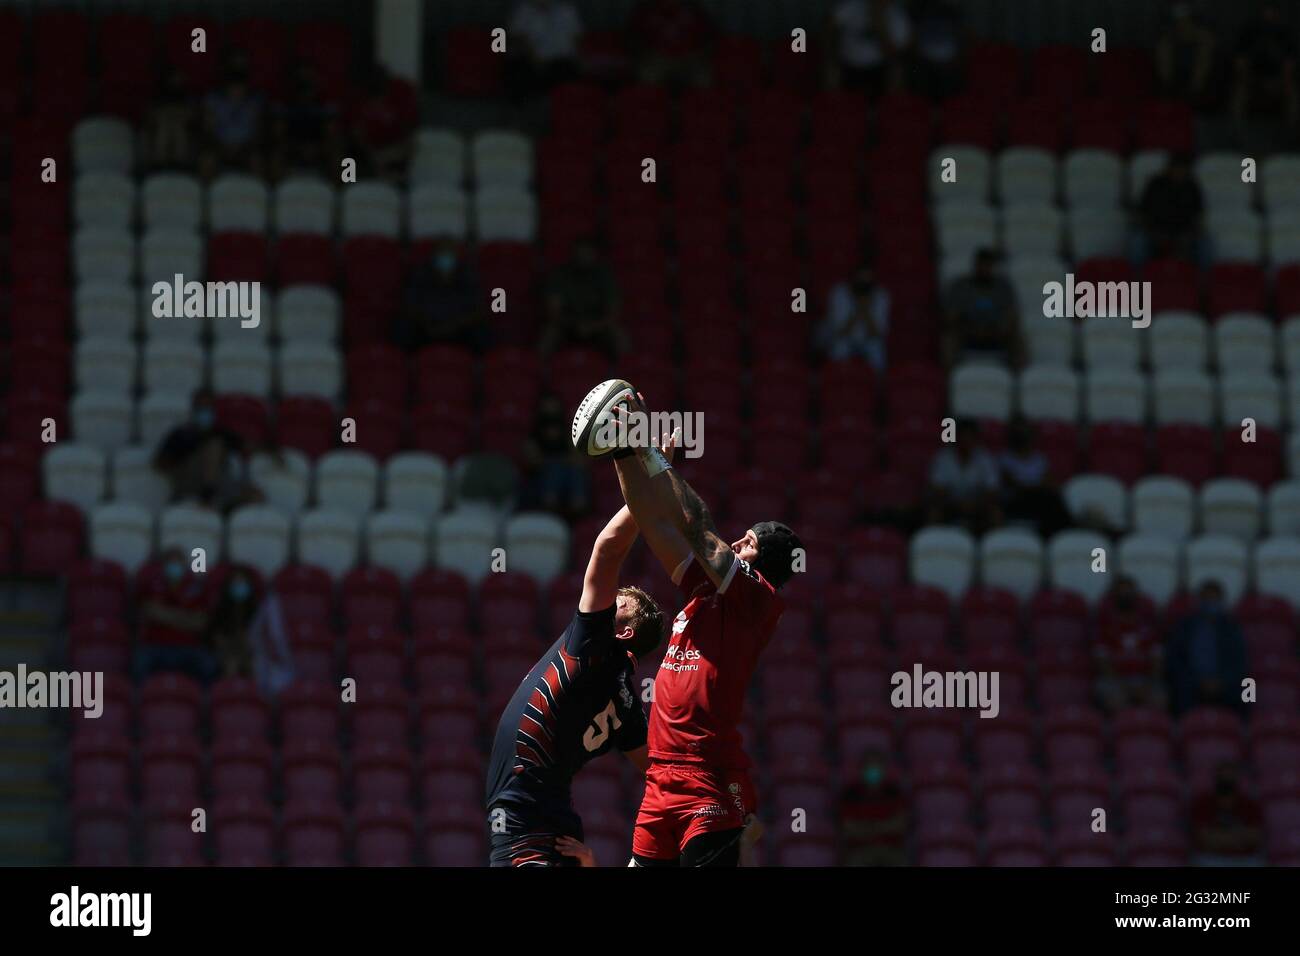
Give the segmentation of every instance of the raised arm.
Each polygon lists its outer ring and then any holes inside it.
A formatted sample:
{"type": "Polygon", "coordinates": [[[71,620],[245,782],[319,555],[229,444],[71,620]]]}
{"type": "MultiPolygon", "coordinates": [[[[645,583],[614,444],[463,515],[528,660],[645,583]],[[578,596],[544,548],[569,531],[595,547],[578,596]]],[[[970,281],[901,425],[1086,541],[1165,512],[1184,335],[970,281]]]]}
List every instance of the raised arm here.
{"type": "Polygon", "coordinates": [[[638,526],[627,506],[623,506],[596,537],[585,574],[582,593],[578,608],[583,613],[603,610],[612,605],[616,598],[621,567],[637,536],[638,526]]]}

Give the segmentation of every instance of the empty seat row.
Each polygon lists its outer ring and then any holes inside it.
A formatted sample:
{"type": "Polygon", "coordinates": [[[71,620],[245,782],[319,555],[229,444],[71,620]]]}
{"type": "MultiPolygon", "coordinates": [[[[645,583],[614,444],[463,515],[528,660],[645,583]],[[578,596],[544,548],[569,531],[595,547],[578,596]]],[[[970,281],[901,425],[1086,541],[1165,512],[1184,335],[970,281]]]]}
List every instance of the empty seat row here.
{"type": "Polygon", "coordinates": [[[259,340],[226,339],[210,350],[195,342],[176,339],[152,339],[140,349],[129,340],[95,335],[80,340],[75,351],[75,381],[79,389],[98,394],[128,395],[138,386],[152,392],[188,392],[209,383],[217,393],[238,393],[264,397],[271,394],[316,396],[332,400],[341,395],[343,384],[343,360],[337,348],[325,342],[293,341],[275,348],[259,340]]]}

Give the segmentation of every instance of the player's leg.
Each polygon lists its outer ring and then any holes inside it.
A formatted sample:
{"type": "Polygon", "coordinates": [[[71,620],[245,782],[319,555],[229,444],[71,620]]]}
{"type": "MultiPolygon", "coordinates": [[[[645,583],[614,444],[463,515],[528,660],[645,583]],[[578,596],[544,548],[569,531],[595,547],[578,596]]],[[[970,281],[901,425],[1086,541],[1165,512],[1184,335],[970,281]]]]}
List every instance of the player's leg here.
{"type": "Polygon", "coordinates": [[[681,848],[682,866],[706,866],[735,867],[740,865],[747,820],[754,814],[753,790],[747,774],[741,771],[717,771],[700,768],[684,770],[679,774],[682,789],[690,796],[683,807],[686,827],[681,848]]]}
{"type": "Polygon", "coordinates": [[[741,845],[744,827],[704,832],[688,841],[682,850],[680,863],[685,867],[739,867],[741,858],[741,845]]]}
{"type": "Polygon", "coordinates": [[[660,867],[679,865],[679,834],[671,791],[665,784],[671,782],[668,768],[652,763],[647,769],[644,795],[634,827],[631,866],[660,867]]]}
{"type": "Polygon", "coordinates": [[[499,805],[489,813],[489,866],[494,867],[513,867],[536,866],[561,867],[579,866],[579,861],[560,852],[556,845],[558,836],[570,836],[580,841],[584,838],[581,826],[560,828],[525,818],[514,809],[499,805]]]}

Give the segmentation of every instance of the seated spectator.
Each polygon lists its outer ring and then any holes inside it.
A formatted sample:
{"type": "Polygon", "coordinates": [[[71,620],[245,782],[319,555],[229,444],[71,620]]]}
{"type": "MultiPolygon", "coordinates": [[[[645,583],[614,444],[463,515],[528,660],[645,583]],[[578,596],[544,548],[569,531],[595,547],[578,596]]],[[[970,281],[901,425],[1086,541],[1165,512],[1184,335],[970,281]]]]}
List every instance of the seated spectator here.
{"type": "Polygon", "coordinates": [[[289,96],[275,110],[275,147],[273,175],[278,178],[291,173],[322,175],[332,178],[338,176],[341,132],[337,107],[324,99],[315,71],[301,63],[295,71],[289,96]]]}
{"type": "Polygon", "coordinates": [[[1155,52],[1157,74],[1161,91],[1167,96],[1196,104],[1204,104],[1208,82],[1214,64],[1215,40],[1214,33],[1195,16],[1190,3],[1178,2],[1170,6],[1169,17],[1157,42],[1155,52]]]}
{"type": "Polygon", "coordinates": [[[217,660],[205,640],[213,602],[208,574],[191,571],[190,556],[174,548],[162,553],[159,570],[155,573],[146,572],[137,596],[139,625],[138,642],[134,655],[133,669],[136,680],[141,681],[155,673],[183,673],[203,683],[212,681],[219,672],[217,660]]]}
{"type": "Polygon", "coordinates": [[[563,0],[521,0],[515,7],[508,25],[508,51],[507,70],[508,84],[517,100],[531,93],[543,93],[555,85],[575,79],[577,75],[578,44],[582,33],[581,16],[574,4],[563,0]]]}
{"type": "Polygon", "coordinates": [[[239,505],[262,500],[261,494],[249,481],[243,440],[234,432],[217,424],[212,392],[204,389],[195,393],[192,403],[192,416],[190,422],[175,427],[165,435],[153,458],[152,467],[167,477],[171,492],[170,499],[173,503],[194,502],[224,513],[239,505]]]}
{"type": "Polygon", "coordinates": [[[1018,367],[1021,361],[1020,323],[1015,291],[1009,282],[996,271],[997,254],[991,249],[984,248],[975,253],[972,273],[953,280],[945,291],[943,306],[943,348],[945,365],[949,367],[962,360],[973,358],[992,360],[1018,367]]]}
{"type": "Polygon", "coordinates": [[[1259,16],[1246,23],[1237,41],[1233,62],[1232,113],[1239,121],[1255,115],[1284,120],[1289,127],[1293,127],[1300,112],[1296,73],[1296,43],[1293,30],[1283,18],[1277,2],[1263,4],[1259,16]]]}
{"type": "Polygon", "coordinates": [[[1200,262],[1205,259],[1202,238],[1202,220],[1204,201],[1201,188],[1192,173],[1192,164],[1189,156],[1175,155],[1170,158],[1165,169],[1151,178],[1142,192],[1138,209],[1140,228],[1136,238],[1133,260],[1139,264],[1152,257],[1176,256],[1200,262]]]}
{"type": "Polygon", "coordinates": [[[828,86],[864,90],[874,97],[900,86],[903,59],[911,42],[912,26],[904,5],[898,0],[842,0],[832,9],[828,33],[832,40],[827,44],[826,77],[828,86]]]}
{"type": "Polygon", "coordinates": [[[1098,620],[1097,639],[1093,654],[1097,678],[1097,694],[1103,708],[1112,713],[1128,707],[1164,707],[1163,670],[1163,651],[1153,615],[1143,601],[1134,580],[1125,574],[1114,580],[1098,620]]]}
{"type": "Polygon", "coordinates": [[[1246,649],[1239,625],[1226,607],[1222,585],[1215,581],[1207,581],[1199,588],[1197,606],[1176,624],[1170,637],[1167,655],[1167,678],[1172,709],[1176,717],[1199,706],[1220,706],[1244,713],[1241,683],[1246,673],[1246,649]]]}
{"type": "Polygon", "coordinates": [[[873,264],[866,262],[859,266],[850,281],[837,283],[829,293],[826,317],[816,333],[816,348],[829,359],[838,361],[854,358],[865,358],[877,372],[883,372],[886,364],[886,351],[891,299],[888,290],[877,283],[873,264]]]}
{"type": "Polygon", "coordinates": [[[962,10],[951,0],[919,0],[914,10],[916,82],[921,92],[939,100],[953,95],[961,85],[964,34],[962,10]]]}
{"type": "Polygon", "coordinates": [[[900,866],[906,863],[905,844],[909,822],[907,805],[897,778],[889,769],[885,755],[875,750],[865,755],[858,777],[843,789],[838,802],[839,837],[843,866],[900,866]]]}
{"type": "Polygon", "coordinates": [[[396,344],[409,352],[431,344],[459,344],[478,351],[486,350],[491,340],[490,328],[478,299],[478,283],[455,240],[441,236],[434,241],[430,255],[411,270],[402,306],[395,315],[393,337],[396,344]]]}
{"type": "Polygon", "coordinates": [[[1017,415],[1008,422],[1005,448],[998,457],[1003,506],[1008,519],[1033,523],[1042,537],[1047,538],[1070,525],[1071,519],[1062,495],[1051,480],[1049,460],[1037,445],[1037,436],[1034,426],[1022,416],[1017,415]]]}
{"type": "Polygon", "coordinates": [[[563,345],[582,346],[599,349],[614,357],[627,349],[626,334],[618,320],[620,302],[617,283],[612,270],[598,258],[596,246],[590,238],[575,241],[571,261],[554,270],[547,283],[544,302],[547,321],[538,348],[546,354],[563,345]]]}
{"type": "Polygon", "coordinates": [[[1193,798],[1189,813],[1193,848],[1192,864],[1200,866],[1234,866],[1263,865],[1263,817],[1260,806],[1242,787],[1239,769],[1233,763],[1225,762],[1216,769],[1213,789],[1204,791],[1193,798]]]}
{"type": "Polygon", "coordinates": [[[557,396],[548,393],[539,400],[532,432],[524,448],[526,474],[523,507],[554,512],[572,519],[583,516],[590,508],[590,469],[587,457],[574,449],[570,434],[570,415],[557,396]]]}
{"type": "Polygon", "coordinates": [[[627,48],[637,59],[641,82],[676,87],[708,85],[710,74],[710,56],[716,37],[716,27],[697,0],[640,0],[630,14],[627,31],[627,48]]]}
{"type": "Polygon", "coordinates": [[[937,451],[932,462],[929,478],[927,518],[929,524],[962,524],[976,536],[1002,523],[998,500],[1000,482],[997,462],[985,446],[978,423],[964,419],[956,423],[956,442],[937,451]]]}
{"type": "Polygon", "coordinates": [[[367,73],[359,93],[346,112],[347,129],[351,143],[360,156],[365,174],[390,179],[400,179],[404,176],[413,147],[413,134],[419,119],[418,97],[411,83],[389,73],[382,65],[376,64],[367,73]]]}
{"type": "Polygon", "coordinates": [[[141,133],[144,165],[151,171],[193,171],[196,163],[199,114],[195,101],[186,88],[183,76],[174,68],[165,71],[160,93],[147,112],[141,133]]]}
{"type": "Polygon", "coordinates": [[[204,177],[209,178],[224,170],[240,170],[259,176],[263,174],[266,108],[262,95],[250,86],[247,63],[241,58],[235,58],[228,64],[221,86],[207,95],[204,101],[204,131],[207,146],[202,166],[204,177]]]}
{"type": "Polygon", "coordinates": [[[281,605],[274,593],[260,586],[256,570],[243,565],[234,565],[229,570],[221,586],[210,624],[210,641],[217,657],[222,677],[240,677],[253,679],[264,694],[273,698],[294,678],[294,670],[281,605]]]}

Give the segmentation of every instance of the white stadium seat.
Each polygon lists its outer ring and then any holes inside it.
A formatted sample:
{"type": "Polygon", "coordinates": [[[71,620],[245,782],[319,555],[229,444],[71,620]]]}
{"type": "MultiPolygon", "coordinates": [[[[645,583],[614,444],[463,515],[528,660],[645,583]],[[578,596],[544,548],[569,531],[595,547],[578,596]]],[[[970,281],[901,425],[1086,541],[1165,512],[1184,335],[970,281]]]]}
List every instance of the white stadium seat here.
{"type": "Polygon", "coordinates": [[[1103,536],[1093,532],[1077,530],[1060,531],[1049,540],[1047,549],[1049,581],[1053,587],[1078,593],[1090,603],[1095,603],[1109,587],[1110,575],[1109,570],[1114,557],[1109,554],[1110,542],[1103,536]],[[1107,552],[1107,574],[1092,570],[1096,560],[1094,555],[1098,548],[1107,552]]]}
{"type": "Polygon", "coordinates": [[[413,185],[433,183],[451,186],[461,186],[466,178],[467,145],[463,135],[456,130],[423,128],[416,131],[414,139],[414,148],[409,168],[409,180],[413,185]]]}
{"type": "Polygon", "coordinates": [[[375,508],[378,494],[379,465],[369,453],[353,449],[339,449],[327,452],[318,459],[315,467],[316,503],[320,508],[358,515],[364,515],[375,508]]]}
{"type": "Polygon", "coordinates": [[[366,521],[366,539],[369,564],[393,571],[405,582],[429,563],[429,522],[428,517],[408,512],[385,510],[370,514],[366,521]]]}
{"type": "Polygon", "coordinates": [[[536,512],[521,512],[513,515],[505,523],[503,537],[509,570],[527,574],[544,586],[561,573],[567,564],[569,551],[569,533],[567,525],[555,515],[536,512]]]}
{"type": "Polygon", "coordinates": [[[140,283],[152,299],[152,286],[159,281],[172,286],[176,274],[180,274],[185,282],[201,280],[205,274],[204,243],[196,230],[172,227],[155,227],[146,232],[140,247],[140,283]]]}
{"type": "Polygon", "coordinates": [[[488,187],[484,186],[476,192],[473,199],[473,230],[479,241],[509,241],[530,242],[535,239],[537,231],[537,211],[536,202],[530,193],[520,188],[500,186],[488,187]]]}
{"type": "Polygon", "coordinates": [[[72,149],[73,165],[77,171],[104,171],[129,174],[134,164],[134,132],[127,122],[115,116],[98,116],[81,119],[72,130],[72,149]]]}
{"type": "Polygon", "coordinates": [[[80,283],[76,286],[74,308],[77,333],[82,337],[94,336],[130,339],[137,329],[140,310],[140,299],[136,286],[125,280],[95,280],[80,283]]]}
{"type": "Polygon", "coordinates": [[[1025,146],[1011,146],[998,153],[994,162],[997,191],[1003,203],[1032,202],[1055,203],[1058,189],[1058,173],[1056,157],[1045,149],[1025,146]]]}
{"type": "Polygon", "coordinates": [[[191,412],[191,397],[189,390],[151,392],[145,395],[138,404],[138,440],[140,444],[153,447],[172,429],[188,420],[191,412]]]}
{"type": "Polygon", "coordinates": [[[1111,368],[1128,369],[1137,368],[1142,362],[1146,331],[1142,329],[1135,329],[1130,322],[1117,321],[1108,317],[1083,318],[1080,323],[1084,364],[1090,368],[1111,368]]]}
{"type": "Polygon", "coordinates": [[[274,214],[276,228],[279,234],[299,234],[332,236],[335,219],[336,194],[334,188],[321,177],[295,175],[284,179],[274,190],[274,214]]]}
{"type": "Polygon", "coordinates": [[[145,344],[142,381],[146,390],[177,391],[192,390],[201,386],[206,380],[206,353],[202,347],[192,342],[152,339],[145,344]]]}
{"type": "Polygon", "coordinates": [[[285,343],[278,351],[278,384],[281,395],[304,395],[320,397],[329,400],[337,399],[342,389],[342,364],[338,351],[331,345],[307,343],[285,343]]]}
{"type": "Polygon", "coordinates": [[[142,220],[145,228],[164,228],[197,229],[202,226],[204,219],[202,186],[196,177],[180,173],[162,172],[150,175],[144,179],[141,190],[142,220]]]}
{"type": "Polygon", "coordinates": [[[1281,428],[1284,418],[1284,397],[1280,381],[1266,370],[1244,371],[1233,370],[1219,380],[1218,397],[1219,401],[1218,416],[1224,426],[1238,429],[1245,418],[1253,419],[1258,426],[1273,429],[1281,428]]]}
{"type": "Polygon", "coordinates": [[[1273,323],[1266,317],[1257,313],[1234,312],[1220,316],[1214,324],[1213,331],[1215,363],[1220,370],[1227,373],[1258,369],[1269,370],[1275,368],[1278,350],[1273,323]]]}
{"type": "Polygon", "coordinates": [[[444,514],[436,519],[433,532],[434,552],[434,563],[436,567],[457,572],[473,585],[477,585],[491,571],[492,551],[497,545],[500,519],[494,512],[479,508],[461,508],[444,514]]]}
{"type": "Polygon", "coordinates": [[[297,519],[296,538],[297,558],[299,562],[319,566],[337,579],[357,564],[360,523],[359,515],[325,509],[313,509],[299,515],[297,519]]]}
{"type": "Polygon", "coordinates": [[[1021,316],[1022,334],[1026,341],[1030,361],[1036,364],[1067,366],[1073,362],[1076,352],[1076,325],[1072,321],[1047,317],[1035,312],[1030,312],[1021,316]]]}
{"type": "Polygon", "coordinates": [[[1300,225],[1294,212],[1300,206],[1273,209],[1265,225],[1266,240],[1269,262],[1275,267],[1300,262],[1300,225]]]}
{"type": "Polygon", "coordinates": [[[1149,378],[1135,369],[1117,368],[1091,368],[1085,378],[1084,411],[1087,420],[1093,423],[1114,422],[1141,424],[1146,421],[1149,402],[1148,392],[1149,378]]]}
{"type": "Polygon", "coordinates": [[[1123,162],[1119,155],[1111,151],[1094,148],[1081,148],[1069,152],[1066,156],[1062,168],[1063,182],[1063,193],[1065,204],[1073,209],[1084,208],[1118,208],[1122,200],[1124,173],[1123,162]]]}
{"type": "Polygon", "coordinates": [[[954,598],[965,592],[973,581],[976,550],[975,540],[966,530],[956,527],[931,526],[923,529],[913,536],[910,543],[910,567],[912,579],[916,583],[938,588],[954,598]]]}
{"type": "Polygon", "coordinates": [[[1207,323],[1203,317],[1194,313],[1181,311],[1164,311],[1156,314],[1147,333],[1150,337],[1149,354],[1152,367],[1156,372],[1166,369],[1203,369],[1207,364],[1209,352],[1209,337],[1207,323]]]}
{"type": "Polygon", "coordinates": [[[931,151],[928,166],[928,181],[932,198],[939,204],[957,201],[970,201],[985,202],[990,199],[992,172],[992,163],[989,153],[984,149],[970,145],[944,144],[931,151]],[[954,180],[949,182],[944,181],[945,162],[950,159],[954,162],[950,167],[954,171],[947,178],[954,180]]]}
{"type": "Polygon", "coordinates": [[[1245,592],[1248,579],[1248,557],[1247,546],[1238,539],[1223,535],[1203,535],[1191,540],[1186,547],[1186,581],[1188,589],[1195,592],[1206,582],[1213,580],[1222,585],[1227,604],[1234,605],[1245,592]]]}
{"type": "Polygon", "coordinates": [[[1076,520],[1087,521],[1100,519],[1106,526],[1117,529],[1129,527],[1128,493],[1123,483],[1113,476],[1101,474],[1081,474],[1068,479],[1062,491],[1063,496],[1070,513],[1076,520]]]}
{"type": "Polygon", "coordinates": [[[980,577],[985,586],[1005,589],[1024,601],[1040,588],[1043,575],[1043,544],[1036,533],[1020,528],[1005,528],[989,532],[980,540],[980,577]]]}
{"type": "Polygon", "coordinates": [[[303,284],[287,287],[281,291],[276,310],[276,326],[278,335],[283,342],[325,344],[332,344],[338,336],[341,319],[342,306],[337,291],[323,286],[303,284]]]}
{"type": "Polygon", "coordinates": [[[1134,484],[1131,493],[1132,527],[1136,532],[1181,540],[1190,536],[1194,531],[1196,518],[1194,503],[1195,493],[1191,485],[1181,479],[1172,476],[1154,475],[1141,479],[1134,484]]]}
{"type": "Polygon", "coordinates": [[[209,566],[220,560],[222,553],[223,528],[221,517],[217,512],[193,504],[181,503],[165,508],[158,518],[158,550],[180,549],[188,558],[193,556],[194,549],[203,548],[209,566]]]}
{"type": "Polygon", "coordinates": [[[975,250],[984,247],[995,247],[998,243],[998,227],[996,211],[989,203],[970,200],[961,200],[935,205],[932,209],[937,243],[944,254],[965,254],[968,263],[975,250]]]}
{"type": "Polygon", "coordinates": [[[105,497],[106,475],[106,455],[102,450],[93,446],[69,442],[59,442],[48,450],[41,461],[45,498],[69,502],[86,512],[105,497]]]}
{"type": "Polygon", "coordinates": [[[1210,426],[1216,419],[1214,381],[1205,372],[1191,369],[1166,369],[1155,373],[1153,377],[1152,402],[1155,423],[1159,425],[1176,424],[1187,424],[1210,426]]]}
{"type": "Polygon", "coordinates": [[[1259,166],[1259,183],[1264,204],[1267,208],[1300,207],[1300,155],[1292,153],[1275,153],[1263,159],[1259,166]]]}
{"type": "Polygon", "coordinates": [[[968,363],[957,366],[952,372],[950,390],[953,412],[959,417],[991,418],[1005,420],[1010,417],[1013,403],[1013,380],[1011,374],[1003,367],[968,363]]]}
{"type": "Polygon", "coordinates": [[[344,187],[341,200],[340,226],[343,236],[377,236],[396,239],[401,235],[402,211],[402,196],[397,189],[387,183],[373,182],[360,182],[344,187]]]}
{"type": "Polygon", "coordinates": [[[1210,207],[1206,221],[1207,230],[1210,237],[1213,254],[1216,261],[1234,261],[1261,262],[1265,257],[1267,232],[1263,218],[1251,208],[1221,207],[1210,207]]]}
{"type": "Polygon", "coordinates": [[[1078,377],[1072,369],[1066,366],[1035,364],[1024,369],[1018,377],[1018,408],[1021,414],[1033,421],[1051,420],[1073,422],[1078,420],[1080,412],[1080,393],[1078,377]]]}
{"type": "Polygon", "coordinates": [[[1058,252],[1061,246],[1063,225],[1061,213],[1053,206],[1043,203],[1023,202],[1001,208],[1001,245],[1009,255],[1040,253],[1044,251],[1054,253],[1058,252]]]}
{"type": "Polygon", "coordinates": [[[261,398],[270,395],[272,382],[272,351],[264,342],[254,341],[227,340],[219,343],[212,349],[211,379],[213,391],[219,394],[246,394],[261,398]]]}
{"type": "Polygon", "coordinates": [[[134,387],[136,379],[137,353],[136,347],[129,341],[114,337],[93,336],[82,339],[77,345],[75,351],[75,380],[78,388],[127,394],[134,387]]]}
{"type": "Polygon", "coordinates": [[[1300,537],[1300,480],[1293,479],[1275,483],[1267,492],[1267,523],[1269,534],[1273,536],[1300,537]]]}
{"type": "Polygon", "coordinates": [[[228,562],[251,565],[265,578],[271,577],[289,562],[292,523],[286,514],[274,507],[265,505],[246,505],[234,510],[229,517],[227,532],[228,538],[228,562]]]}
{"type": "Polygon", "coordinates": [[[384,501],[387,508],[419,515],[427,519],[442,511],[446,503],[448,488],[448,465],[438,456],[425,452],[401,452],[390,457],[383,465],[384,501]]]}
{"type": "Polygon", "coordinates": [[[261,453],[255,454],[250,461],[250,480],[262,493],[269,504],[288,514],[296,514],[306,507],[311,491],[312,464],[305,454],[295,449],[285,448],[276,455],[261,453]]]}
{"type": "Polygon", "coordinates": [[[244,232],[266,232],[269,221],[269,191],[264,181],[246,174],[227,173],[220,176],[210,184],[207,194],[207,221],[211,232],[237,231],[244,232]]]}
{"type": "Polygon", "coordinates": [[[1207,207],[1246,208],[1253,205],[1256,184],[1242,182],[1242,155],[1238,152],[1220,151],[1200,154],[1194,162],[1193,173],[1201,187],[1207,207]]]}
{"type": "Polygon", "coordinates": [[[1138,203],[1147,184],[1153,176],[1164,170],[1168,162],[1168,153],[1162,150],[1143,150],[1133,154],[1129,161],[1127,180],[1129,200],[1134,204],[1138,203]]]}
{"type": "Polygon", "coordinates": [[[95,280],[127,281],[135,276],[136,252],[134,237],[127,229],[96,226],[86,226],[77,229],[74,236],[73,247],[74,270],[78,283],[95,280]]]}
{"type": "Polygon", "coordinates": [[[132,433],[132,401],[126,394],[116,391],[80,390],[71,401],[72,437],[80,443],[90,444],[106,451],[128,444],[132,433]]]}
{"type": "Polygon", "coordinates": [[[153,513],[160,511],[165,505],[170,495],[169,483],[166,478],[152,467],[152,461],[155,450],[154,446],[130,445],[114,450],[111,461],[111,484],[113,500],[141,505],[153,513]]]}
{"type": "Polygon", "coordinates": [[[153,550],[154,535],[152,514],[141,505],[125,502],[99,504],[92,513],[90,521],[90,545],[92,557],[117,562],[130,574],[135,572],[149,557],[153,550]]]}
{"type": "Polygon", "coordinates": [[[532,181],[533,148],[531,139],[523,134],[508,130],[485,130],[475,134],[470,143],[474,179],[477,187],[492,186],[525,187],[532,181]]]}
{"type": "Polygon", "coordinates": [[[1300,377],[1300,315],[1293,315],[1283,321],[1279,335],[1279,344],[1281,361],[1289,377],[1293,379],[1300,377]]]}
{"type": "Polygon", "coordinates": [[[411,238],[417,240],[446,236],[459,240],[465,239],[469,233],[469,200],[462,188],[439,183],[423,183],[413,188],[409,194],[406,212],[408,229],[411,238]]]}
{"type": "Polygon", "coordinates": [[[85,172],[76,178],[73,190],[73,220],[79,226],[94,226],[115,229],[130,229],[134,223],[137,198],[135,182],[121,172],[85,172]]]}
{"type": "Polygon", "coordinates": [[[1201,529],[1207,534],[1227,535],[1245,541],[1252,541],[1261,534],[1263,522],[1263,497],[1260,491],[1253,483],[1237,478],[1221,478],[1208,481],[1200,488],[1198,506],[1201,529]]]}
{"type": "Polygon", "coordinates": [[[1124,213],[1118,207],[1104,206],[1099,207],[1077,206],[1070,210],[1067,222],[1067,244],[1074,261],[1081,261],[1092,258],[1121,256],[1125,253],[1127,224],[1124,213]]]}
{"type": "Polygon", "coordinates": [[[1257,543],[1252,556],[1254,586],[1259,593],[1293,602],[1296,594],[1296,582],[1300,580],[1300,537],[1271,537],[1257,543]]]}
{"type": "Polygon", "coordinates": [[[1119,543],[1119,569],[1121,573],[1134,579],[1139,591],[1161,606],[1165,604],[1181,590],[1183,581],[1182,547],[1178,541],[1163,536],[1134,533],[1126,536],[1119,543]]]}

